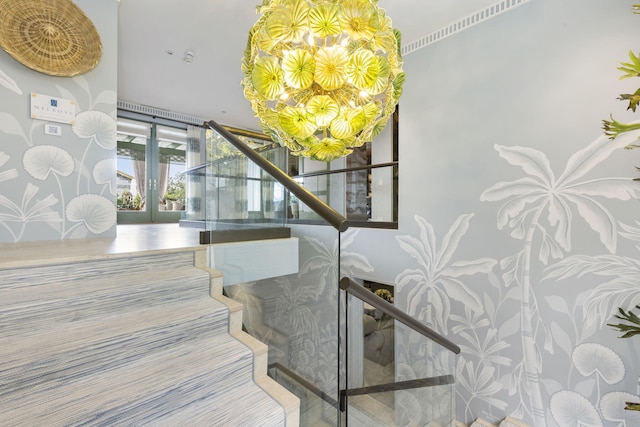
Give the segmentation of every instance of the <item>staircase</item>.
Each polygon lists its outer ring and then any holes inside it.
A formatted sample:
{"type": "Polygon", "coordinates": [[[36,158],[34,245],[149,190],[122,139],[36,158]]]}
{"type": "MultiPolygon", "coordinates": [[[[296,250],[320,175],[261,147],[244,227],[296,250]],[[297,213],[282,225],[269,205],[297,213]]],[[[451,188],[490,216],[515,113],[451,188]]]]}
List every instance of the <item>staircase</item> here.
{"type": "Polygon", "coordinates": [[[119,425],[297,426],[299,422],[299,401],[282,387],[267,377],[267,347],[241,331],[242,306],[222,296],[221,273],[204,268],[204,250],[196,248],[150,251],[118,254],[31,259],[24,263],[3,261],[11,257],[1,257],[6,248],[0,248],[0,426],[119,425]]]}

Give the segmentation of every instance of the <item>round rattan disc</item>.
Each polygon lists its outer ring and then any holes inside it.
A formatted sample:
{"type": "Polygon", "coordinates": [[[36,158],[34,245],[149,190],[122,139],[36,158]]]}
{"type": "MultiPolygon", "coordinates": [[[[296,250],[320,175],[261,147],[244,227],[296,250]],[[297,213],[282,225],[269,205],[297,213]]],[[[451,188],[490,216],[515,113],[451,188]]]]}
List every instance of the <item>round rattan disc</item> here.
{"type": "Polygon", "coordinates": [[[0,0],[0,19],[3,23],[0,27],[0,46],[15,59],[29,68],[49,75],[60,76],[74,76],[92,70],[98,63],[102,54],[102,47],[99,35],[90,19],[70,0],[0,0]]]}

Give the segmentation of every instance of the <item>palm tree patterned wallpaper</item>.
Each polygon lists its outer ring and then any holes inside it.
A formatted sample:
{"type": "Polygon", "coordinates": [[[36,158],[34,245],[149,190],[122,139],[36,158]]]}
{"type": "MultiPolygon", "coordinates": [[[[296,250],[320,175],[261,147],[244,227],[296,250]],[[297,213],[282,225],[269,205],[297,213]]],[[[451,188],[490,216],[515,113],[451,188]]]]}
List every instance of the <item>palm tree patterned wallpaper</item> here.
{"type": "MultiPolygon", "coordinates": [[[[437,329],[463,348],[457,359],[457,417],[465,423],[479,417],[496,422],[509,415],[532,426],[640,426],[638,412],[624,411],[624,401],[640,401],[638,342],[618,338],[620,333],[607,326],[619,307],[630,309],[640,302],[640,223],[638,219],[640,183],[636,181],[637,152],[622,149],[639,137],[640,133],[628,134],[613,141],[602,135],[602,119],[627,114],[616,97],[636,83],[620,80],[619,63],[627,59],[640,34],[640,17],[631,14],[631,2],[534,0],[505,14],[405,57],[407,81],[401,104],[400,148],[401,224],[395,239],[394,262],[368,261],[398,289],[397,305],[437,329]]],[[[390,247],[391,242],[380,241],[379,247],[390,247]]]]}
{"type": "MultiPolygon", "coordinates": [[[[478,417],[497,423],[508,415],[536,427],[602,426],[629,427],[640,425],[640,412],[624,411],[625,401],[640,401],[640,344],[636,338],[624,339],[610,326],[619,307],[631,309],[640,303],[640,182],[635,180],[639,153],[622,148],[640,137],[637,131],[612,140],[603,135],[602,121],[612,115],[623,122],[635,119],[615,97],[637,90],[637,83],[621,79],[617,66],[628,59],[628,51],[640,49],[640,17],[631,13],[632,2],[603,0],[533,0],[517,8],[410,54],[403,59],[407,78],[400,104],[400,221],[398,230],[350,230],[342,238],[342,274],[394,285],[396,305],[457,343],[463,351],[455,358],[457,419],[468,424],[478,417]]],[[[304,232],[301,238],[301,275],[277,283],[257,283],[234,289],[260,308],[250,316],[268,318],[264,311],[272,310],[279,322],[291,322],[291,329],[262,329],[274,341],[286,339],[286,333],[316,330],[313,341],[295,348],[292,364],[311,375],[326,372],[317,365],[325,355],[318,332],[320,304],[338,285],[321,280],[321,272],[329,272],[337,240],[333,235],[312,242],[304,232]],[[303,274],[314,272],[316,281],[296,286],[303,274]]],[[[418,345],[396,346],[397,380],[410,377],[422,369],[426,359],[432,366],[449,363],[436,357],[416,358],[418,345]]],[[[406,399],[395,402],[406,422],[419,420],[428,403],[406,399]]],[[[337,322],[328,320],[324,327],[337,329],[337,322]]]]}
{"type": "Polygon", "coordinates": [[[103,57],[97,67],[89,73],[71,78],[53,77],[36,72],[20,64],[5,52],[0,50],[0,198],[0,242],[9,242],[115,236],[116,214],[115,198],[116,102],[116,70],[115,51],[117,43],[116,27],[117,1],[96,2],[78,1],[77,3],[92,20],[100,32],[103,49],[103,57]],[[73,124],[54,123],[62,128],[62,136],[47,135],[44,131],[46,121],[29,118],[31,92],[75,101],[77,115],[73,124]]]}

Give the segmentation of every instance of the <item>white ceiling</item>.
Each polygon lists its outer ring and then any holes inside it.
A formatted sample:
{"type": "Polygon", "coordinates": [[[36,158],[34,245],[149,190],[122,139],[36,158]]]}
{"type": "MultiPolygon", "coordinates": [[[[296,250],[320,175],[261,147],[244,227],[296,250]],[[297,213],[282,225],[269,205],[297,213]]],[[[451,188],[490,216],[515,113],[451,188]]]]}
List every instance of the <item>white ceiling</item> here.
{"type": "MultiPolygon", "coordinates": [[[[118,49],[118,96],[120,100],[167,110],[246,129],[258,129],[251,107],[242,94],[240,62],[246,45],[248,32],[258,18],[255,9],[262,0],[121,0],[119,8],[118,49]],[[183,61],[186,50],[194,53],[193,63],[188,64],[183,61]]],[[[394,27],[402,31],[403,45],[420,38],[461,18],[497,2],[497,0],[379,0],[378,4],[391,17],[394,27]]]]}

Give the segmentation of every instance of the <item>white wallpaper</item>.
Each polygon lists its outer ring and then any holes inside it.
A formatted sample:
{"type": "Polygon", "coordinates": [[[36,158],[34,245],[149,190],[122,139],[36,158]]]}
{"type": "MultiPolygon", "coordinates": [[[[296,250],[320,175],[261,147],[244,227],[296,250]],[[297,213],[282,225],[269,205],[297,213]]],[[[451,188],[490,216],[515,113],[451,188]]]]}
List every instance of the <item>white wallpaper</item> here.
{"type": "Polygon", "coordinates": [[[117,2],[93,2],[84,0],[76,2],[93,22],[101,36],[103,55],[97,67],[88,73],[71,78],[48,76],[23,66],[4,51],[0,51],[0,242],[10,242],[115,236],[116,214],[115,197],[116,99],[117,2]],[[62,136],[47,135],[44,131],[45,121],[31,119],[29,114],[31,92],[75,101],[77,115],[73,125],[54,123],[62,128],[62,136]]]}
{"type": "Polygon", "coordinates": [[[631,14],[631,2],[533,0],[507,13],[405,57],[407,80],[401,104],[400,133],[400,228],[394,237],[395,249],[387,236],[377,236],[378,247],[389,248],[386,261],[367,249],[375,234],[358,240],[351,250],[362,252],[374,268],[373,276],[384,277],[398,287],[397,305],[440,331],[463,348],[457,359],[457,419],[468,423],[479,417],[496,422],[508,415],[534,426],[640,426],[638,412],[623,411],[625,400],[640,401],[637,342],[618,338],[619,333],[606,325],[620,306],[628,310],[640,302],[640,224],[637,219],[640,182],[635,181],[638,153],[622,149],[640,134],[629,134],[612,141],[602,135],[601,122],[612,114],[623,121],[633,116],[617,98],[620,93],[634,93],[637,82],[620,81],[616,68],[638,44],[640,17],[631,14]]]}

